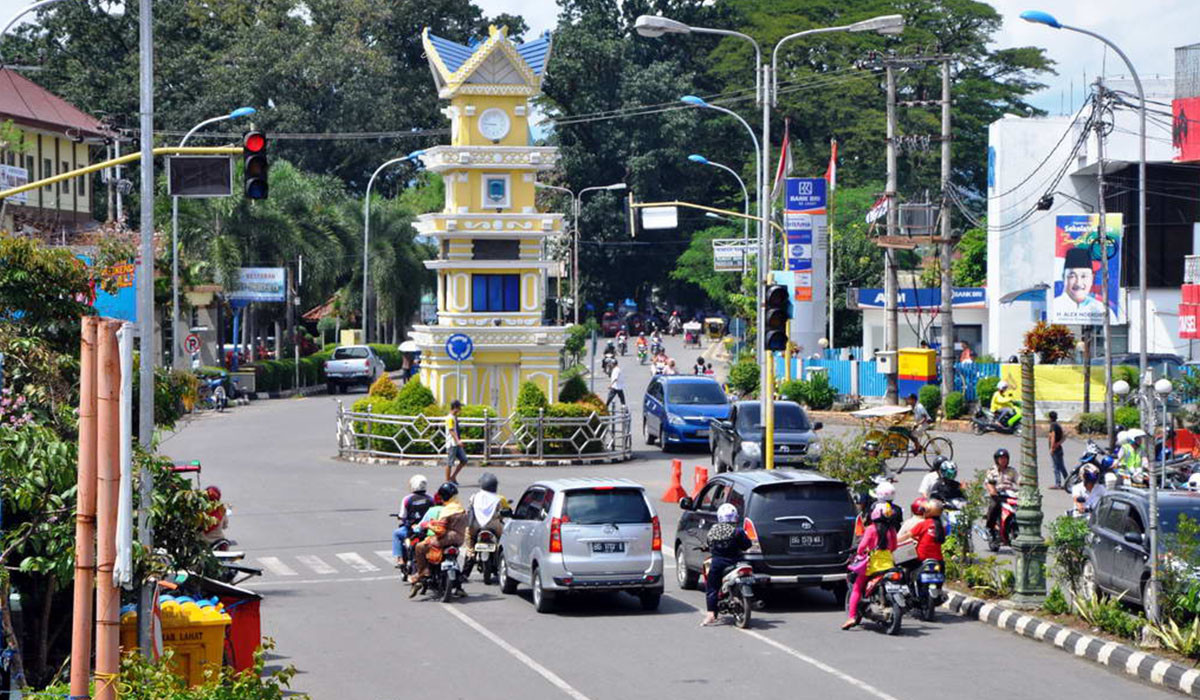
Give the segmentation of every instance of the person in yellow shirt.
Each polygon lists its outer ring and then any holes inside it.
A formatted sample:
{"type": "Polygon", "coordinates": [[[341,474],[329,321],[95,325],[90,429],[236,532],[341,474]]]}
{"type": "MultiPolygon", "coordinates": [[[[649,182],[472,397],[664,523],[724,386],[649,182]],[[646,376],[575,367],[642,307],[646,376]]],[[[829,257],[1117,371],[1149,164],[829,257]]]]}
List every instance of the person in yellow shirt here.
{"type": "Polygon", "coordinates": [[[1020,401],[1006,381],[1001,381],[992,395],[990,409],[997,423],[1008,426],[1015,424],[1021,417],[1020,401]]]}
{"type": "Polygon", "coordinates": [[[457,484],[457,477],[466,465],[468,460],[458,425],[458,418],[461,413],[462,405],[460,401],[454,399],[450,405],[450,411],[446,418],[446,443],[448,454],[445,472],[445,481],[450,483],[457,484]]]}

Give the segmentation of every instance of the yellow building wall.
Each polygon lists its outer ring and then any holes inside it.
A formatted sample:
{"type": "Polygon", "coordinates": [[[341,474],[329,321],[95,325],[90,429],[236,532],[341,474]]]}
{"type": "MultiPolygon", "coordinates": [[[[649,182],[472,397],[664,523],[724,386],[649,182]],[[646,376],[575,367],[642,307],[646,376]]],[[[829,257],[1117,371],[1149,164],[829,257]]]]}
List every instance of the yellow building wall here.
{"type": "MultiPolygon", "coordinates": [[[[23,138],[17,148],[0,150],[0,163],[26,169],[31,182],[83,167],[90,163],[88,145],[61,136],[14,125],[23,138]]],[[[91,189],[87,175],[27,192],[28,201],[27,206],[81,213],[91,213],[91,189]]]]}
{"type": "Polygon", "coordinates": [[[456,145],[509,146],[528,146],[528,105],[526,96],[474,95],[464,95],[460,94],[451,99],[451,105],[458,108],[458,117],[456,126],[451,135],[451,144],[456,145]],[[484,111],[490,108],[500,108],[508,112],[511,126],[508,134],[498,144],[486,139],[478,131],[477,120],[484,111]],[[474,106],[474,115],[467,115],[467,106],[474,106]],[[516,107],[523,107],[525,114],[520,115],[516,113],[516,107]]]}

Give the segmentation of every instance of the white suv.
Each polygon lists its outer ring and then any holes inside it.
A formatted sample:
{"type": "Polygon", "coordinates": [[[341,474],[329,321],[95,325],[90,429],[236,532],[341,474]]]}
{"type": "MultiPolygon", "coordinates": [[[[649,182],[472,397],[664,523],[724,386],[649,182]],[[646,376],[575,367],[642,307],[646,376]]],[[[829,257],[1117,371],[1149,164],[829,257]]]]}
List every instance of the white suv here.
{"type": "Polygon", "coordinates": [[[561,593],[592,590],[623,590],[638,596],[645,611],[657,610],[663,591],[662,537],[659,519],[642,486],[627,479],[587,478],[566,478],[536,482],[523,493],[500,539],[500,576],[503,593],[512,594],[522,582],[532,587],[535,609],[542,613],[551,611],[555,597],[561,593]]]}

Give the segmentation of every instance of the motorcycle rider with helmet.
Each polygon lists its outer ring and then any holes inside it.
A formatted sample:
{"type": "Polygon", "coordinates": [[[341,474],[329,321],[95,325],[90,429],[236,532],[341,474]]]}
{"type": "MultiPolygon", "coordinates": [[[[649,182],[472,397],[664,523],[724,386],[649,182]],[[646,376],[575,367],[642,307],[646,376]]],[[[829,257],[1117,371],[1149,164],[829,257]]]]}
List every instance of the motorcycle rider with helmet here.
{"type": "MultiPolygon", "coordinates": [[[[900,515],[897,508],[887,501],[880,501],[873,505],[870,518],[873,526],[866,529],[857,547],[857,554],[850,566],[854,579],[851,585],[848,607],[849,616],[840,629],[848,630],[860,623],[859,606],[870,576],[882,569],[871,569],[872,553],[878,550],[894,551],[897,545],[896,528],[891,525],[900,515]],[[854,573],[858,568],[862,568],[862,573],[854,573]]],[[[892,564],[887,562],[891,557],[879,557],[882,563],[877,565],[890,568],[892,564]]]]}
{"type": "Polygon", "coordinates": [[[1097,506],[1106,493],[1106,487],[1100,483],[1100,473],[1097,467],[1089,464],[1084,467],[1081,481],[1073,487],[1072,492],[1074,503],[1074,510],[1072,514],[1078,517],[1084,517],[1097,506]]]}
{"type": "Polygon", "coordinates": [[[943,456],[938,456],[933,461],[929,468],[928,473],[924,475],[918,487],[918,491],[921,496],[928,498],[933,487],[940,478],[940,469],[943,464],[950,460],[943,456]]]}
{"type": "Polygon", "coordinates": [[[432,534],[416,546],[414,556],[417,571],[409,579],[415,590],[421,579],[429,575],[428,553],[433,548],[444,549],[451,546],[462,546],[469,517],[459,498],[459,491],[457,485],[448,481],[440,486],[436,493],[436,497],[442,504],[436,520],[429,521],[429,528],[432,534]]]}
{"type": "Polygon", "coordinates": [[[996,423],[1009,428],[1021,419],[1020,399],[1016,397],[1015,392],[1010,392],[1011,386],[1005,381],[1001,381],[992,395],[990,406],[990,410],[996,423]]]}
{"type": "Polygon", "coordinates": [[[930,491],[930,498],[938,500],[944,504],[959,499],[966,499],[961,485],[957,478],[957,465],[951,460],[944,460],[939,467],[939,478],[930,491]]]}
{"type": "Polygon", "coordinates": [[[707,533],[707,539],[710,558],[705,584],[706,596],[706,613],[701,626],[711,626],[717,624],[718,599],[722,580],[729,569],[737,565],[737,560],[740,554],[752,546],[752,542],[738,523],[739,514],[734,504],[724,503],[717,509],[717,523],[710,527],[707,533]]]}
{"type": "Polygon", "coordinates": [[[425,476],[418,474],[409,479],[410,493],[402,500],[398,515],[399,525],[393,532],[392,541],[392,553],[396,560],[395,568],[403,568],[406,561],[404,543],[416,524],[420,522],[433,504],[433,500],[427,493],[427,480],[425,476]]]}
{"type": "Polygon", "coordinates": [[[890,481],[882,481],[876,485],[873,493],[876,500],[876,504],[885,503],[892,507],[887,511],[890,519],[889,524],[893,531],[897,530],[901,527],[903,520],[903,513],[901,508],[895,506],[894,501],[896,494],[894,484],[890,481]]]}
{"type": "Polygon", "coordinates": [[[509,501],[503,496],[498,494],[498,478],[490,472],[485,472],[479,479],[479,490],[468,499],[468,509],[469,517],[465,543],[468,558],[463,571],[463,580],[468,579],[475,563],[474,550],[474,542],[480,532],[484,530],[490,531],[498,541],[503,531],[502,512],[509,508],[509,501]]]}
{"type": "Polygon", "coordinates": [[[985,486],[991,499],[986,516],[986,528],[990,533],[996,528],[1001,514],[1002,504],[1007,492],[1014,491],[1020,486],[1020,476],[1018,471],[1010,466],[1010,454],[1004,447],[996,450],[993,456],[994,464],[988,471],[985,478],[985,486]]]}

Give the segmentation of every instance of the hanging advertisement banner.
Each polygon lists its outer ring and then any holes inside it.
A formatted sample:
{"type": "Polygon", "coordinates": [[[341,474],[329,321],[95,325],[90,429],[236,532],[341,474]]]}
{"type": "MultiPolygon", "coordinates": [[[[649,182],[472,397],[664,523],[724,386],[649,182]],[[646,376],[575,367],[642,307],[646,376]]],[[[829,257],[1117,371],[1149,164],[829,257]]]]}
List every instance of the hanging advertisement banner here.
{"type": "Polygon", "coordinates": [[[753,257],[757,247],[757,242],[749,239],[741,238],[737,239],[716,239],[712,240],[714,271],[735,272],[741,272],[750,264],[749,259],[753,257]]]}
{"type": "Polygon", "coordinates": [[[826,268],[828,241],[827,207],[828,181],[823,177],[813,178],[788,178],[786,183],[783,218],[787,246],[785,262],[786,270],[795,273],[792,287],[793,311],[790,338],[796,346],[810,352],[816,348],[826,326],[826,268]]]}
{"type": "Polygon", "coordinates": [[[1115,324],[1125,323],[1125,312],[1120,293],[1120,270],[1123,224],[1122,214],[1107,214],[1105,241],[1100,238],[1098,213],[1057,215],[1053,250],[1056,276],[1053,287],[1054,293],[1050,311],[1050,322],[1071,325],[1098,325],[1104,323],[1103,284],[1103,265],[1107,265],[1109,281],[1108,289],[1110,321],[1115,324]]]}
{"type": "Polygon", "coordinates": [[[1172,100],[1172,107],[1173,118],[1172,131],[1173,158],[1174,162],[1190,162],[1200,160],[1200,97],[1188,97],[1172,100]]]}
{"type": "MultiPolygon", "coordinates": [[[[28,172],[25,168],[9,165],[0,164],[0,190],[7,190],[25,185],[29,183],[28,172]]],[[[7,198],[9,202],[14,204],[27,205],[29,202],[29,192],[23,192],[7,198]]]]}

